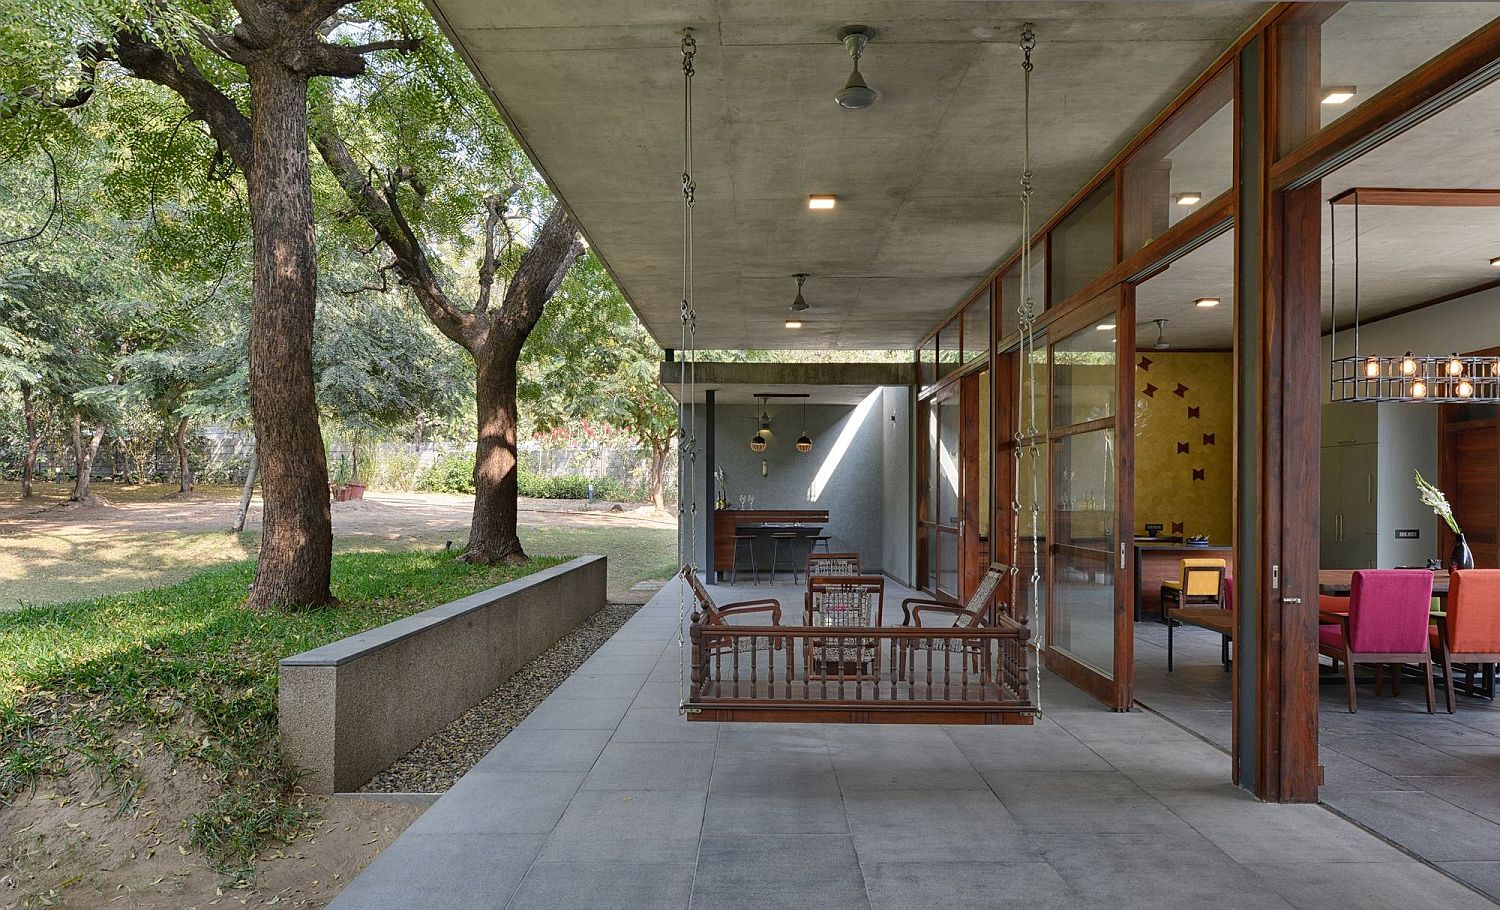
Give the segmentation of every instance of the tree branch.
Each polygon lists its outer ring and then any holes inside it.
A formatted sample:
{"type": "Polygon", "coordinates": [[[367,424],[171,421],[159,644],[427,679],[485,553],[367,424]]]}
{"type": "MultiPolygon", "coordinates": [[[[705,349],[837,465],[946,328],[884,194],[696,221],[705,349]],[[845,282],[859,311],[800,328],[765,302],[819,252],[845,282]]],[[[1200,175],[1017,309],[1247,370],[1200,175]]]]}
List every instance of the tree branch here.
{"type": "Polygon", "coordinates": [[[225,149],[243,173],[248,174],[252,156],[250,119],[199,70],[190,56],[180,52],[169,52],[151,43],[140,32],[125,30],[115,34],[113,41],[115,59],[137,77],[162,85],[177,93],[194,113],[208,125],[211,134],[221,147],[225,149]]]}
{"type": "Polygon", "coordinates": [[[394,183],[378,190],[366,177],[346,145],[324,115],[312,120],[311,133],[316,148],[355,208],[394,255],[393,265],[402,282],[411,288],[424,313],[443,334],[471,352],[482,344],[487,321],[461,311],[450,301],[419,239],[402,213],[394,183]]]}
{"type": "Polygon", "coordinates": [[[50,226],[60,206],[60,179],[56,159],[44,143],[39,146],[51,165],[51,178],[52,200],[47,217],[42,225],[35,230],[25,235],[0,241],[0,247],[29,242],[42,236],[50,226]]]}
{"type": "Polygon", "coordinates": [[[538,232],[533,243],[523,256],[506,289],[505,306],[500,316],[504,329],[503,335],[519,349],[540,318],[545,304],[555,292],[566,274],[583,249],[576,228],[564,207],[557,202],[538,232]]]}
{"type": "MultiPolygon", "coordinates": [[[[474,312],[482,316],[486,314],[490,306],[492,290],[496,269],[496,227],[504,221],[504,212],[509,200],[520,188],[519,183],[512,183],[504,193],[490,196],[485,201],[487,215],[485,229],[485,252],[478,274],[478,280],[480,288],[474,312]]],[[[507,224],[507,234],[508,238],[510,233],[507,224]]]]}

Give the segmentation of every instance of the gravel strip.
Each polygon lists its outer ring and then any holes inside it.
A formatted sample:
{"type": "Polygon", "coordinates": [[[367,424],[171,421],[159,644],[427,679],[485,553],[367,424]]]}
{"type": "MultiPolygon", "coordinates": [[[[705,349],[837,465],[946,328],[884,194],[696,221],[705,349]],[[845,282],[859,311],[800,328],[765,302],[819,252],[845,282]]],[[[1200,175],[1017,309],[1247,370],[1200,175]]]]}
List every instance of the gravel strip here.
{"type": "Polygon", "coordinates": [[[442,730],[428,738],[361,788],[365,792],[443,793],[465,774],[621,627],[641,605],[610,603],[501,685],[495,691],[442,730]]]}

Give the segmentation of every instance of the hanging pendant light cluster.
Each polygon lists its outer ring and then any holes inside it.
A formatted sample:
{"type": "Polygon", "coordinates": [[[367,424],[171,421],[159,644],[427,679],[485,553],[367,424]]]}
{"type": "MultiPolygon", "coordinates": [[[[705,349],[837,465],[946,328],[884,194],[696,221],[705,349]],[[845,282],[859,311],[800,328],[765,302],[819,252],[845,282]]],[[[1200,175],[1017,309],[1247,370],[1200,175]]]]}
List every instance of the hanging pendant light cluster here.
{"type": "Polygon", "coordinates": [[[1394,401],[1453,403],[1500,403],[1500,356],[1418,355],[1408,351],[1400,356],[1362,353],[1360,334],[1360,188],[1353,188],[1330,199],[1331,259],[1331,303],[1333,323],[1330,339],[1330,400],[1336,402],[1371,402],[1394,401]],[[1337,212],[1338,205],[1352,205],[1353,223],[1353,354],[1338,356],[1337,212]]]}
{"type": "Polygon", "coordinates": [[[794,445],[798,452],[805,453],[813,450],[813,440],[806,432],[806,406],[808,395],[804,393],[767,393],[754,396],[757,404],[754,419],[756,423],[756,431],[748,445],[753,452],[760,453],[766,451],[774,437],[772,431],[772,419],[768,411],[768,402],[770,398],[802,398],[802,431],[794,445]]]}

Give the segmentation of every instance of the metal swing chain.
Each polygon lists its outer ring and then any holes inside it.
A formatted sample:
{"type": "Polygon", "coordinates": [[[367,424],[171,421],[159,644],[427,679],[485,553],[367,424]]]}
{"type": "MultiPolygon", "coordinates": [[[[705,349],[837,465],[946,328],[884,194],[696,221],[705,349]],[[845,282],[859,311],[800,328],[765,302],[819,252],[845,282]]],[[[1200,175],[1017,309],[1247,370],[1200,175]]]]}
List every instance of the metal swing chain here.
{"type": "MultiPolygon", "coordinates": [[[[698,517],[696,447],[696,407],[693,401],[696,385],[696,314],[693,304],[693,216],[695,185],[692,176],[692,83],[696,45],[690,28],[684,30],[681,42],[683,89],[683,171],[681,181],[683,205],[682,296],[680,310],[683,364],[679,377],[678,435],[679,441],[679,478],[686,474],[686,490],[679,484],[678,526],[679,568],[696,575],[697,521],[698,517]]],[[[684,634],[687,595],[685,583],[679,585],[679,610],[676,641],[679,652],[679,713],[685,713],[687,702],[687,658],[684,634]]]]}
{"type": "MultiPolygon", "coordinates": [[[[1020,198],[1022,215],[1020,278],[1020,303],[1017,310],[1020,335],[1018,373],[1024,371],[1026,394],[1017,400],[1016,429],[1013,435],[1014,487],[1012,506],[1012,555],[1020,550],[1020,523],[1023,506],[1021,498],[1021,480],[1023,457],[1032,458],[1030,477],[1032,567],[1030,577],[1028,624],[1034,636],[1040,636],[1040,565],[1037,532],[1040,510],[1037,471],[1040,459],[1036,421],[1035,313],[1032,284],[1031,224],[1033,188],[1030,149],[1030,118],[1031,78],[1034,67],[1031,56],[1036,44],[1033,23],[1025,23],[1019,46],[1023,53],[1023,167],[1020,198]]],[[[1038,710],[1041,706],[1041,660],[1043,643],[1039,637],[1033,637],[1030,646],[1035,652],[1033,663],[1033,692],[1038,710]]],[[[1012,597],[1020,568],[1012,558],[1012,597]]]]}

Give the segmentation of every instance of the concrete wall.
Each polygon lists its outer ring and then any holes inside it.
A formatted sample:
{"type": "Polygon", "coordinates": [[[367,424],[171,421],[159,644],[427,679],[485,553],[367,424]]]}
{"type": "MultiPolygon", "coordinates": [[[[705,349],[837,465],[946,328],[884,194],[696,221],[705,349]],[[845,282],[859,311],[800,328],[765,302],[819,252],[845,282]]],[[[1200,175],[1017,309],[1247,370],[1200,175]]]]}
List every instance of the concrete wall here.
{"type": "MultiPolygon", "coordinates": [[[[793,446],[803,427],[802,405],[794,400],[772,401],[769,408],[773,418],[772,441],[765,452],[752,452],[747,444],[755,431],[756,406],[745,404],[715,405],[714,458],[724,471],[730,504],[738,509],[741,495],[754,495],[754,509],[827,509],[831,516],[827,527],[832,549],[858,551],[869,571],[888,573],[903,582],[911,578],[913,505],[910,393],[906,386],[877,389],[858,405],[806,405],[806,431],[815,444],[811,453],[798,453],[793,446]]],[[[706,548],[711,547],[710,524],[715,490],[700,479],[707,470],[706,411],[700,404],[697,409],[697,426],[700,435],[697,540],[698,561],[707,566],[706,548]]]]}
{"type": "MultiPolygon", "coordinates": [[[[1446,560],[1447,554],[1437,552],[1437,518],[1417,498],[1411,474],[1415,467],[1436,484],[1438,467],[1437,405],[1423,403],[1388,402],[1378,405],[1376,439],[1379,444],[1377,476],[1377,566],[1422,565],[1430,555],[1446,560]],[[1394,539],[1396,528],[1418,528],[1422,537],[1415,541],[1394,539]]],[[[1493,289],[1362,326],[1360,353],[1398,355],[1408,350],[1421,354],[1459,353],[1500,346],[1500,289],[1493,289]]],[[[1353,355],[1353,334],[1347,331],[1338,334],[1339,356],[1353,355]]],[[[1324,393],[1326,402],[1329,338],[1324,338],[1324,393]]],[[[1325,408],[1325,423],[1331,418],[1325,408]]]]}
{"type": "Polygon", "coordinates": [[[291,764],[308,772],[301,783],[311,793],[353,792],[410,749],[451,722],[606,603],[606,559],[601,556],[588,556],[282,660],[279,673],[279,725],[283,751],[291,764]]]}

